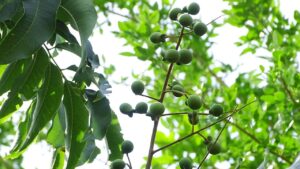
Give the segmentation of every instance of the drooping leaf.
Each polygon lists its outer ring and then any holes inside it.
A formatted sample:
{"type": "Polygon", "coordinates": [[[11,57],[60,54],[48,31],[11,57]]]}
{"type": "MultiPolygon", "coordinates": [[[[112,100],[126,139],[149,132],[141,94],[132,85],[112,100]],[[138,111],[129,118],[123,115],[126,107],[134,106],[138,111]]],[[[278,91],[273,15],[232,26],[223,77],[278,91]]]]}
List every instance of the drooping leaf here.
{"type": "Polygon", "coordinates": [[[78,43],[75,37],[70,31],[65,23],[59,20],[57,20],[56,23],[56,30],[57,34],[58,34],[66,40],[71,43],[78,44],[78,43]]]}
{"type": "Polygon", "coordinates": [[[80,45],[73,43],[60,43],[55,46],[55,47],[59,49],[66,50],[75,54],[79,56],[80,58],[81,56],[81,49],[80,45]]]}
{"type": "Polygon", "coordinates": [[[35,100],[31,103],[30,107],[27,110],[25,114],[25,120],[19,123],[18,127],[17,136],[15,143],[15,144],[11,150],[10,153],[6,158],[11,159],[13,159],[18,157],[26,150],[20,151],[22,152],[18,151],[20,147],[25,140],[28,132],[29,127],[32,121],[31,117],[34,110],[35,105],[36,107],[36,102],[35,100]]]}
{"type": "Polygon", "coordinates": [[[69,155],[66,168],[71,169],[75,168],[76,165],[80,157],[80,155],[83,150],[85,143],[84,137],[86,132],[87,132],[88,126],[88,111],[86,107],[85,106],[84,101],[79,89],[73,84],[70,82],[65,82],[64,89],[64,97],[63,101],[66,111],[67,132],[66,141],[67,150],[69,151],[69,155]]]}
{"type": "Polygon", "coordinates": [[[17,62],[10,65],[7,69],[0,81],[0,85],[4,86],[5,91],[10,87],[10,91],[8,95],[8,98],[3,105],[0,110],[0,123],[6,121],[12,114],[14,112],[22,105],[21,94],[23,99],[31,99],[36,92],[38,88],[39,84],[43,77],[46,69],[49,62],[48,57],[44,50],[42,48],[34,55],[33,59],[29,59],[21,60],[17,62]],[[25,64],[19,64],[23,62],[25,64]],[[6,86],[10,84],[12,86],[6,86]],[[12,76],[16,75],[16,77],[12,76]],[[14,70],[15,67],[15,72],[14,70]]]}
{"type": "Polygon", "coordinates": [[[84,69],[82,68],[78,69],[74,77],[74,80],[78,83],[83,83],[83,82],[89,86],[92,82],[95,82],[96,84],[96,81],[94,77],[94,72],[92,68],[91,67],[87,67],[84,69]]]}
{"type": "Polygon", "coordinates": [[[98,55],[95,54],[92,47],[91,43],[88,41],[87,40],[86,47],[86,52],[87,56],[88,64],[94,69],[100,66],[98,55]]]}
{"type": "Polygon", "coordinates": [[[12,0],[10,1],[4,1],[3,4],[0,5],[0,22],[3,22],[7,20],[10,20],[16,12],[18,7],[19,7],[21,1],[19,0],[12,0]]]}
{"type": "Polygon", "coordinates": [[[103,94],[98,91],[90,90],[92,89],[87,89],[85,93],[88,99],[88,102],[87,102],[89,109],[91,113],[91,119],[92,125],[91,123],[93,130],[94,137],[100,140],[103,139],[111,122],[112,118],[111,111],[108,100],[103,94]]]}
{"type": "Polygon", "coordinates": [[[32,115],[32,122],[29,129],[26,139],[22,146],[20,147],[20,151],[21,150],[27,147],[34,139],[38,134],[41,129],[53,118],[59,107],[63,93],[63,85],[61,73],[59,69],[60,68],[58,68],[52,64],[50,64],[47,69],[45,77],[43,84],[39,90],[37,96],[37,102],[36,106],[32,115]]]}
{"type": "Polygon", "coordinates": [[[46,51],[42,48],[37,52],[36,52],[27,71],[24,73],[23,77],[19,78],[19,79],[16,85],[20,86],[20,92],[27,100],[32,98],[33,96],[36,92],[43,77],[44,77],[46,69],[49,63],[49,59],[47,54],[46,51]]]}
{"type": "Polygon", "coordinates": [[[8,96],[8,97],[2,105],[0,111],[0,124],[4,123],[6,121],[11,117],[12,113],[19,109],[22,106],[23,102],[21,98],[17,95],[13,93],[9,93],[8,96]]]}
{"type": "Polygon", "coordinates": [[[111,124],[108,128],[106,135],[107,144],[110,151],[109,158],[110,161],[112,161],[116,159],[121,159],[123,158],[123,154],[118,146],[121,145],[124,140],[123,138],[123,134],[121,132],[121,127],[118,120],[117,116],[113,113],[112,114],[112,120],[111,124]]]}
{"type": "Polygon", "coordinates": [[[63,21],[69,21],[73,27],[75,29],[79,31],[81,42],[81,46],[85,46],[86,41],[87,42],[88,38],[91,34],[94,27],[96,23],[97,15],[92,1],[90,0],[83,0],[85,1],[79,0],[62,0],[62,3],[59,10],[58,17],[60,19],[63,21]]]}
{"type": "Polygon", "coordinates": [[[37,0],[27,0],[22,2],[25,10],[25,14],[18,23],[5,38],[0,45],[0,64],[5,64],[13,62],[18,60],[24,58],[30,57],[32,53],[38,49],[41,45],[51,37],[55,27],[56,13],[60,3],[60,0],[43,0],[45,1],[37,0]]]}
{"type": "Polygon", "coordinates": [[[64,161],[65,153],[63,149],[64,148],[59,148],[58,150],[57,148],[53,155],[52,162],[52,169],[63,169],[64,165],[64,161]]]}
{"type": "Polygon", "coordinates": [[[46,140],[48,144],[52,145],[54,148],[58,148],[64,146],[64,141],[65,143],[64,136],[64,131],[61,125],[61,123],[59,117],[59,113],[61,112],[58,112],[52,121],[52,125],[47,135],[47,136],[46,140]]]}
{"type": "Polygon", "coordinates": [[[95,158],[100,152],[100,150],[97,146],[96,148],[95,142],[95,138],[94,136],[90,131],[86,136],[85,138],[86,142],[85,146],[78,162],[77,166],[83,165],[84,163],[88,162],[92,162],[95,158]]]}
{"type": "Polygon", "coordinates": [[[111,91],[107,89],[110,89],[111,87],[111,86],[104,76],[102,75],[104,74],[97,73],[98,81],[98,87],[102,94],[105,94],[103,95],[111,93],[111,91]]]}
{"type": "Polygon", "coordinates": [[[26,71],[26,67],[27,68],[30,61],[30,59],[24,59],[19,61],[18,61],[14,63],[9,64],[9,66],[7,66],[4,72],[1,77],[0,82],[0,95],[4,94],[6,92],[11,89],[12,86],[16,80],[20,75],[26,71]]]}

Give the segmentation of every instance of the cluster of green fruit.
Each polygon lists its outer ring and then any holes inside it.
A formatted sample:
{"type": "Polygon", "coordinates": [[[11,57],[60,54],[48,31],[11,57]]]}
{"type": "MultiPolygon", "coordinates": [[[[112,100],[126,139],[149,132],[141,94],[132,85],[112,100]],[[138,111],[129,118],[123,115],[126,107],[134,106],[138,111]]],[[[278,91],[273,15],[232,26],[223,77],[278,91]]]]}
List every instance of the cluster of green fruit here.
{"type": "MultiPolygon", "coordinates": [[[[154,103],[150,105],[149,109],[149,113],[148,111],[148,107],[147,103],[143,102],[140,102],[136,104],[135,109],[133,109],[131,105],[128,103],[122,103],[119,108],[121,113],[128,115],[130,117],[134,116],[133,115],[133,113],[145,114],[153,118],[158,117],[164,113],[165,108],[163,104],[159,102],[154,103]]],[[[134,81],[131,86],[132,92],[137,95],[142,95],[143,92],[145,87],[142,81],[136,80],[138,81],[134,81]]]]}
{"type": "MultiPolygon", "coordinates": [[[[134,147],[133,143],[131,141],[127,140],[123,141],[123,142],[121,146],[121,150],[123,154],[128,154],[132,152],[134,147]]],[[[113,161],[110,166],[111,169],[124,169],[126,165],[126,163],[121,159],[117,159],[113,161]]]]}
{"type": "MultiPolygon", "coordinates": [[[[190,49],[182,49],[178,50],[182,36],[185,35],[184,30],[186,29],[190,29],[189,33],[194,32],[196,35],[201,36],[207,32],[207,28],[205,24],[198,20],[194,20],[191,15],[195,15],[199,13],[200,9],[199,5],[194,2],[189,5],[181,9],[177,8],[172,9],[169,13],[169,18],[174,21],[178,21],[182,27],[182,31],[179,37],[178,43],[175,49],[168,49],[163,52],[163,60],[171,64],[177,63],[177,65],[189,64],[192,60],[193,55],[190,49]]],[[[203,102],[200,96],[195,94],[187,94],[187,93],[182,84],[177,81],[173,81],[172,83],[168,83],[168,88],[164,88],[162,92],[171,92],[174,97],[186,96],[185,104],[192,110],[188,113],[188,117],[190,124],[195,125],[199,123],[199,115],[198,111],[202,106],[203,102]]],[[[163,115],[165,108],[163,104],[162,105],[162,100],[155,99],[157,102],[151,104],[148,111],[148,104],[144,102],[140,102],[136,104],[135,109],[128,103],[122,103],[119,108],[121,113],[128,115],[130,117],[132,117],[134,113],[145,114],[150,117],[154,120],[159,120],[159,117],[163,115]]],[[[221,152],[221,147],[216,141],[212,141],[212,137],[208,136],[204,141],[204,143],[207,147],[208,152],[213,155],[215,155],[221,152]]],[[[145,89],[145,86],[143,82],[138,80],[131,83],[131,89],[134,94],[144,96],[143,93],[145,89]]],[[[154,43],[158,43],[165,42],[169,36],[165,34],[158,32],[153,32],[150,37],[150,41],[154,43]]],[[[214,104],[209,110],[209,114],[218,117],[224,113],[223,107],[218,104],[214,104]]],[[[184,158],[180,160],[179,165],[181,169],[193,169],[192,161],[188,158],[184,158]]]]}
{"type": "MultiPolygon", "coordinates": [[[[195,15],[199,13],[200,9],[199,5],[197,3],[193,2],[187,7],[182,8],[184,9],[177,8],[173,8],[169,13],[169,18],[174,21],[178,21],[184,28],[190,28],[196,35],[200,36],[204,35],[207,31],[207,26],[202,22],[196,19],[194,20],[191,15],[195,15]]],[[[177,63],[178,65],[187,64],[191,62],[192,60],[192,52],[188,49],[182,49],[178,51],[174,49],[169,49],[167,50],[162,52],[163,60],[168,62],[171,63],[177,63]]],[[[153,32],[150,37],[150,41],[154,43],[158,43],[165,42],[167,37],[169,37],[167,35],[159,32],[153,32]]]]}

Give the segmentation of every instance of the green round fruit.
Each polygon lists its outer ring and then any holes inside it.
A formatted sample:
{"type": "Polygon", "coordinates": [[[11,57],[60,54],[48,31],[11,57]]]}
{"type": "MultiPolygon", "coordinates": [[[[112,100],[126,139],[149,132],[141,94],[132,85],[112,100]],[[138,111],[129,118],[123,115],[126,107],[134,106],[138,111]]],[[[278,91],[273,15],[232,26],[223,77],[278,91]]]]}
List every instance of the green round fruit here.
{"type": "Polygon", "coordinates": [[[126,164],[123,160],[119,159],[117,159],[113,161],[110,166],[110,169],[125,169],[126,164]]]}
{"type": "Polygon", "coordinates": [[[133,151],[134,146],[132,142],[128,140],[127,140],[123,141],[123,142],[121,146],[121,149],[123,154],[127,154],[133,151]]]}
{"type": "Polygon", "coordinates": [[[199,22],[195,23],[195,25],[193,26],[193,30],[196,35],[200,36],[204,35],[207,31],[207,27],[204,23],[200,22],[199,22]]]}
{"type": "Polygon", "coordinates": [[[182,12],[183,11],[179,8],[174,8],[170,10],[169,14],[169,18],[172,20],[177,20],[177,18],[178,14],[182,12]]]}
{"type": "Polygon", "coordinates": [[[197,95],[193,95],[189,96],[189,97],[187,101],[188,105],[191,109],[195,110],[199,109],[202,105],[202,103],[200,97],[197,95]]]}
{"type": "Polygon", "coordinates": [[[131,86],[131,88],[134,94],[135,93],[137,95],[141,95],[143,93],[144,89],[145,86],[144,86],[143,82],[142,82],[138,80],[136,81],[134,81],[131,86]]]}
{"type": "Polygon", "coordinates": [[[200,6],[195,2],[194,2],[190,4],[187,9],[188,9],[188,13],[194,15],[198,14],[200,10],[200,6]]]}
{"type": "Polygon", "coordinates": [[[192,52],[190,50],[186,49],[181,49],[179,52],[179,63],[183,64],[187,64],[191,62],[192,60],[192,52]]]}
{"type": "Polygon", "coordinates": [[[140,102],[135,106],[135,110],[137,113],[146,114],[148,109],[148,105],[144,102],[140,102]]]}
{"type": "Polygon", "coordinates": [[[189,112],[188,117],[190,124],[195,125],[199,123],[199,118],[197,113],[195,112],[191,113],[190,114],[189,112]]]}
{"type": "Polygon", "coordinates": [[[130,104],[126,103],[122,103],[119,108],[121,113],[129,115],[127,114],[129,114],[133,111],[132,106],[130,104]]]}
{"type": "Polygon", "coordinates": [[[208,145],[212,142],[212,138],[213,137],[209,136],[205,139],[207,140],[204,140],[204,144],[207,145],[208,145]]]}
{"type": "Polygon", "coordinates": [[[179,16],[179,22],[182,26],[186,27],[191,25],[193,21],[192,17],[188,14],[184,13],[186,14],[183,14],[179,16]]]}
{"type": "Polygon", "coordinates": [[[175,84],[172,88],[172,92],[175,97],[180,97],[184,94],[182,93],[185,93],[185,91],[183,87],[184,86],[182,86],[178,84],[176,86],[175,84]]]}
{"type": "Polygon", "coordinates": [[[207,148],[210,154],[215,155],[220,153],[221,152],[221,148],[220,144],[216,143],[214,144],[212,143],[208,145],[207,148]]]}
{"type": "Polygon", "coordinates": [[[177,62],[179,58],[179,52],[177,50],[173,49],[170,49],[166,51],[165,58],[168,62],[173,63],[177,62]]]}
{"type": "Polygon", "coordinates": [[[186,6],[182,8],[182,13],[187,13],[188,12],[188,8],[186,6]]]}
{"type": "Polygon", "coordinates": [[[164,113],[165,109],[164,105],[162,103],[158,102],[151,104],[149,110],[149,112],[151,115],[156,117],[162,115],[164,113]]]}
{"type": "Polygon", "coordinates": [[[209,113],[210,114],[217,117],[221,115],[221,113],[222,115],[224,111],[222,106],[218,104],[215,104],[210,108],[209,113]]]}
{"type": "Polygon", "coordinates": [[[192,166],[192,161],[188,158],[183,158],[179,161],[179,165],[181,169],[192,169],[193,165],[192,166]]]}
{"type": "Polygon", "coordinates": [[[164,35],[159,32],[155,32],[151,34],[150,37],[150,41],[153,43],[158,43],[162,42],[162,36],[164,35]]]}
{"type": "Polygon", "coordinates": [[[182,85],[176,80],[174,80],[171,84],[171,86],[180,85],[182,85]]]}

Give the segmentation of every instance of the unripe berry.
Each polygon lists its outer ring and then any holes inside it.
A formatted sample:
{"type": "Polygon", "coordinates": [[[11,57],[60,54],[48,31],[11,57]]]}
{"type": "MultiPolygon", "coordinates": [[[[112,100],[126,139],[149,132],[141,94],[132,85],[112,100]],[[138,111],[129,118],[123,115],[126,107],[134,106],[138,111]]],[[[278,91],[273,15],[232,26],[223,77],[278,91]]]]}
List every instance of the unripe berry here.
{"type": "Polygon", "coordinates": [[[195,110],[199,109],[202,105],[202,103],[200,97],[196,95],[193,95],[189,96],[189,97],[187,101],[188,106],[192,109],[195,110]]]}
{"type": "Polygon", "coordinates": [[[128,114],[132,113],[133,110],[130,104],[126,103],[122,103],[119,108],[121,113],[125,114],[129,115],[128,114]]]}
{"type": "Polygon", "coordinates": [[[163,104],[159,102],[158,102],[151,104],[149,109],[149,113],[153,116],[155,117],[159,116],[163,114],[165,110],[165,108],[163,104]]]}
{"type": "Polygon", "coordinates": [[[194,15],[198,14],[200,10],[200,6],[196,3],[195,2],[191,3],[188,7],[188,13],[194,15]]]}
{"type": "Polygon", "coordinates": [[[117,159],[113,161],[110,166],[110,169],[125,169],[126,164],[123,160],[119,159],[117,159]]]}
{"type": "Polygon", "coordinates": [[[137,113],[142,113],[143,114],[147,113],[148,107],[148,105],[144,102],[140,102],[136,105],[135,110],[137,113]]]}
{"type": "Polygon", "coordinates": [[[166,51],[165,58],[168,62],[173,63],[177,62],[179,58],[179,54],[177,50],[174,49],[170,49],[166,51]]]}
{"type": "Polygon", "coordinates": [[[205,139],[207,140],[204,140],[204,144],[207,145],[208,145],[212,142],[212,138],[213,137],[209,136],[205,139]]]}
{"type": "Polygon", "coordinates": [[[187,64],[191,62],[192,60],[192,52],[190,50],[186,49],[181,49],[179,52],[179,58],[178,62],[182,64],[187,64]]]}
{"type": "Polygon", "coordinates": [[[195,23],[195,25],[193,26],[193,30],[196,35],[200,36],[204,35],[207,31],[207,27],[204,23],[200,22],[199,22],[195,23]]]}
{"type": "Polygon", "coordinates": [[[179,161],[179,165],[181,169],[192,169],[193,165],[192,166],[192,161],[188,158],[183,158],[179,161]]]}
{"type": "Polygon", "coordinates": [[[138,80],[136,81],[134,81],[131,86],[131,88],[134,94],[135,93],[137,95],[138,95],[142,94],[144,90],[144,86],[143,82],[142,82],[138,80]]]}
{"type": "Polygon", "coordinates": [[[123,154],[128,154],[128,153],[132,152],[132,151],[134,147],[133,143],[131,142],[132,141],[127,140],[123,141],[123,142],[121,146],[121,149],[123,154]]]}
{"type": "Polygon", "coordinates": [[[178,85],[174,85],[172,88],[173,91],[172,92],[175,97],[181,97],[185,91],[183,87],[181,85],[177,84],[178,85]]]}
{"type": "Polygon", "coordinates": [[[224,111],[222,106],[218,104],[215,104],[210,108],[209,113],[210,114],[217,117],[221,115],[221,113],[222,115],[224,111]]]}
{"type": "Polygon", "coordinates": [[[190,124],[195,125],[199,123],[199,118],[197,113],[195,112],[191,113],[190,114],[189,112],[188,117],[190,124]]]}
{"type": "Polygon", "coordinates": [[[186,14],[183,14],[179,16],[179,22],[182,26],[186,27],[191,25],[193,21],[192,17],[188,14],[184,13],[186,14]]]}
{"type": "Polygon", "coordinates": [[[188,11],[187,7],[186,6],[182,8],[182,13],[187,13],[188,11]]]}
{"type": "Polygon", "coordinates": [[[221,148],[220,144],[216,143],[214,144],[212,143],[208,145],[207,148],[210,154],[215,155],[220,153],[221,152],[221,148]]]}
{"type": "Polygon", "coordinates": [[[151,34],[150,37],[150,41],[153,43],[158,43],[162,42],[162,37],[163,35],[159,32],[155,32],[151,34]]]}
{"type": "Polygon", "coordinates": [[[172,20],[177,20],[177,18],[178,14],[182,12],[183,11],[179,8],[174,8],[170,10],[169,14],[169,18],[172,20]]]}

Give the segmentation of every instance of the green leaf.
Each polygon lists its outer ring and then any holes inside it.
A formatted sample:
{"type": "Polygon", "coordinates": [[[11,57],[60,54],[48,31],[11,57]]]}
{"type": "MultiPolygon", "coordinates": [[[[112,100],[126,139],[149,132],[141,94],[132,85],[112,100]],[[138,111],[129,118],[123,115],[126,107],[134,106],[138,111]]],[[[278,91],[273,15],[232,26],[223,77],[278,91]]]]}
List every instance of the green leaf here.
{"type": "Polygon", "coordinates": [[[50,64],[47,69],[45,79],[42,86],[41,87],[38,92],[37,98],[37,102],[36,106],[32,115],[32,122],[29,129],[25,142],[23,144],[20,149],[21,150],[27,147],[34,139],[38,134],[43,127],[53,118],[59,107],[63,93],[63,85],[61,73],[59,69],[60,68],[58,68],[52,64],[50,64]]]}
{"type": "Polygon", "coordinates": [[[55,46],[55,47],[59,49],[66,50],[75,54],[79,56],[80,58],[81,56],[81,48],[78,44],[72,43],[60,43],[55,46]]]}
{"type": "Polygon", "coordinates": [[[4,94],[6,92],[11,89],[12,86],[16,80],[21,74],[25,72],[27,67],[29,63],[29,59],[24,59],[19,61],[8,65],[3,74],[1,77],[0,82],[0,95],[4,94]]]}
{"type": "Polygon", "coordinates": [[[47,136],[46,140],[48,144],[52,145],[54,148],[58,148],[64,146],[64,141],[65,143],[64,136],[64,131],[61,125],[61,123],[59,117],[59,113],[61,112],[58,112],[52,121],[52,125],[47,135],[47,136]]]}
{"type": "Polygon", "coordinates": [[[18,157],[26,150],[24,150],[20,152],[18,150],[22,144],[25,140],[28,132],[29,127],[32,121],[31,117],[34,110],[34,108],[36,105],[36,101],[34,100],[31,104],[29,108],[27,110],[25,114],[26,117],[24,121],[20,122],[17,129],[18,129],[17,136],[15,143],[15,144],[11,150],[10,153],[6,158],[13,159],[18,157]]]}
{"type": "Polygon", "coordinates": [[[19,89],[20,87],[20,93],[28,100],[32,98],[36,93],[37,89],[38,90],[40,82],[42,81],[42,79],[44,76],[49,63],[49,59],[47,54],[45,50],[42,47],[34,56],[30,66],[29,67],[22,77],[18,79],[18,81],[13,85],[18,86],[19,89]]]}
{"type": "Polygon", "coordinates": [[[78,166],[82,165],[87,162],[92,162],[100,152],[100,150],[97,146],[96,148],[95,142],[95,138],[94,135],[90,132],[86,135],[86,143],[84,148],[77,165],[78,166]]]}
{"type": "Polygon", "coordinates": [[[23,103],[22,99],[17,95],[10,93],[9,93],[8,97],[2,105],[0,111],[0,124],[4,123],[5,122],[11,117],[12,113],[19,109],[23,103]]]}
{"type": "Polygon", "coordinates": [[[3,22],[7,20],[10,20],[16,12],[21,3],[21,1],[19,0],[9,0],[11,1],[6,1],[2,4],[0,6],[0,22],[3,22]]]}
{"type": "Polygon", "coordinates": [[[0,113],[0,124],[6,121],[12,114],[14,112],[22,105],[23,100],[22,102],[21,98],[26,98],[27,100],[33,97],[37,90],[39,86],[39,84],[43,77],[46,69],[49,62],[48,57],[45,51],[41,48],[34,56],[28,65],[29,59],[19,61],[10,65],[7,69],[0,81],[0,87],[4,83],[5,92],[9,87],[12,88],[8,95],[8,99],[5,102],[1,108],[0,113]],[[17,77],[12,77],[15,75],[17,77]],[[11,86],[6,86],[10,84],[11,86]],[[20,96],[21,93],[23,97],[20,96]],[[16,71],[15,73],[14,68],[16,71]]]}
{"type": "Polygon", "coordinates": [[[25,10],[25,14],[18,23],[5,38],[0,45],[0,64],[5,64],[13,62],[18,60],[24,58],[30,57],[32,53],[38,49],[41,45],[51,37],[55,27],[56,13],[60,3],[60,0],[43,0],[45,1],[37,0],[27,0],[22,2],[25,10]]]}
{"type": "Polygon", "coordinates": [[[81,41],[81,45],[84,46],[92,32],[95,25],[96,24],[97,16],[93,3],[91,0],[62,0],[62,3],[59,10],[58,16],[63,18],[61,20],[65,21],[65,20],[69,21],[74,28],[79,31],[81,41]]]}
{"type": "Polygon", "coordinates": [[[52,169],[63,169],[64,165],[64,161],[65,153],[63,149],[61,148],[57,149],[56,150],[54,153],[52,161],[52,169]]]}
{"type": "Polygon", "coordinates": [[[111,114],[111,110],[110,108],[108,99],[101,93],[98,90],[97,92],[93,90],[89,89],[87,89],[85,93],[88,99],[88,101],[87,103],[91,113],[91,119],[92,123],[93,133],[96,138],[100,140],[103,139],[111,122],[112,118],[111,114]]]}
{"type": "Polygon", "coordinates": [[[74,169],[80,157],[80,155],[85,145],[85,142],[84,137],[86,132],[88,128],[88,118],[89,116],[88,111],[85,106],[84,101],[79,89],[74,84],[70,82],[65,82],[64,89],[64,97],[63,102],[66,109],[66,117],[67,127],[66,132],[67,130],[66,142],[67,148],[69,152],[69,155],[67,163],[67,169],[74,169]]]}
{"type": "Polygon", "coordinates": [[[110,150],[109,159],[111,161],[115,160],[116,159],[121,159],[123,158],[123,154],[118,146],[122,144],[123,140],[124,141],[122,132],[121,131],[121,127],[118,120],[117,116],[113,113],[112,114],[112,120],[111,124],[108,128],[106,135],[106,138],[109,150],[110,150]]]}
{"type": "Polygon", "coordinates": [[[76,39],[69,30],[66,24],[63,22],[59,20],[57,20],[56,23],[56,32],[62,37],[66,40],[71,43],[78,44],[77,40],[76,39]]]}

